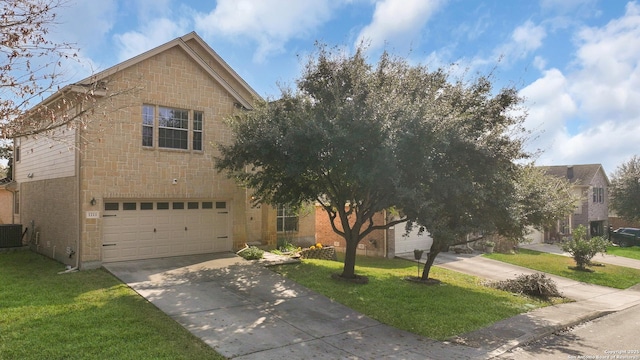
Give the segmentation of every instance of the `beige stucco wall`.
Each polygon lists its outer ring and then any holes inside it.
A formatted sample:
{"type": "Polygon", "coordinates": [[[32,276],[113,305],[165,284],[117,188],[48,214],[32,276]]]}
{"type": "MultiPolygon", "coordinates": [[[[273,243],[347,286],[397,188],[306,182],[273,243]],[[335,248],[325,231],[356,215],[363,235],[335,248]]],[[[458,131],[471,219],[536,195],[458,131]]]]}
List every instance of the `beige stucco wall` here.
{"type": "Polygon", "coordinates": [[[30,205],[21,207],[21,216],[23,228],[28,228],[27,236],[28,242],[32,249],[66,264],[76,266],[78,226],[77,196],[76,177],[61,178],[33,181],[20,184],[21,203],[30,205]],[[66,252],[68,248],[76,253],[70,257],[66,252]]]}

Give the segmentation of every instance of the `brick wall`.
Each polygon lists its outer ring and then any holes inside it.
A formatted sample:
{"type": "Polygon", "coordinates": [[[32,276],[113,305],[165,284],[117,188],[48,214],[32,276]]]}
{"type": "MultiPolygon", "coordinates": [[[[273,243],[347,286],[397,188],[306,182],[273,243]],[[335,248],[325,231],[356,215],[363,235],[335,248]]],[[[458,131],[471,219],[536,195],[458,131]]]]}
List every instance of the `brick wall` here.
{"type": "MultiPolygon", "coordinates": [[[[324,245],[335,246],[338,251],[344,252],[346,244],[344,239],[333,231],[328,215],[324,209],[318,206],[316,209],[315,223],[316,235],[316,240],[324,245]]],[[[381,257],[385,256],[385,234],[386,230],[376,230],[360,241],[357,253],[360,255],[373,256],[377,256],[381,257]]],[[[384,212],[379,212],[374,215],[374,224],[384,224],[384,212]]],[[[335,223],[340,231],[342,229],[338,218],[335,223]]]]}

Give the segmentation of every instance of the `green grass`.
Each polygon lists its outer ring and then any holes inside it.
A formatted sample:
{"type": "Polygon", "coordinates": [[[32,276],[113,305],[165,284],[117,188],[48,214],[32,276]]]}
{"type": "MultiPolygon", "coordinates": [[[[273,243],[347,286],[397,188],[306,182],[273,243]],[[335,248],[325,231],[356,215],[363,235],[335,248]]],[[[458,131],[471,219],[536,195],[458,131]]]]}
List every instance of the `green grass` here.
{"type": "Polygon", "coordinates": [[[640,247],[636,246],[632,247],[624,247],[610,246],[608,247],[607,248],[607,254],[613,255],[630,258],[633,259],[640,260],[640,247]]]}
{"type": "MultiPolygon", "coordinates": [[[[518,254],[505,254],[495,253],[482,255],[488,258],[532,269],[539,271],[564,277],[583,282],[615,288],[622,289],[628,288],[636,284],[640,283],[640,270],[607,264],[603,266],[595,266],[591,268],[594,272],[589,272],[574,270],[569,267],[575,267],[575,261],[570,257],[546,253],[525,249],[520,249],[518,254]]],[[[597,262],[597,255],[592,261],[597,262]]]]}
{"type": "Polygon", "coordinates": [[[497,290],[480,285],[481,279],[435,267],[431,270],[431,277],[443,281],[440,285],[428,286],[403,280],[406,276],[418,276],[417,264],[406,260],[357,257],[356,274],[369,276],[369,284],[359,285],[331,279],[331,273],[341,273],[343,263],[324,260],[304,260],[299,264],[276,266],[274,270],[301,284],[351,308],[389,325],[434,339],[442,340],[487,326],[495,322],[549,304],[542,301],[497,290]]]}
{"type": "Polygon", "coordinates": [[[225,359],[203,342],[104,270],[85,271],[59,275],[62,265],[52,260],[28,251],[0,253],[0,359],[225,359]]]}

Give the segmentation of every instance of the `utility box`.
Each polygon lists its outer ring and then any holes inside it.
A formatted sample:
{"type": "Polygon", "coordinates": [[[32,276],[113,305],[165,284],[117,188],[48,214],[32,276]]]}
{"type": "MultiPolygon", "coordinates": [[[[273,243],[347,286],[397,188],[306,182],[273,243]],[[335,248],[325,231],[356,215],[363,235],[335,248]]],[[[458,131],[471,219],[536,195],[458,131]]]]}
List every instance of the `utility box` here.
{"type": "Polygon", "coordinates": [[[0,224],[0,248],[18,247],[22,246],[22,224],[0,224]]]}

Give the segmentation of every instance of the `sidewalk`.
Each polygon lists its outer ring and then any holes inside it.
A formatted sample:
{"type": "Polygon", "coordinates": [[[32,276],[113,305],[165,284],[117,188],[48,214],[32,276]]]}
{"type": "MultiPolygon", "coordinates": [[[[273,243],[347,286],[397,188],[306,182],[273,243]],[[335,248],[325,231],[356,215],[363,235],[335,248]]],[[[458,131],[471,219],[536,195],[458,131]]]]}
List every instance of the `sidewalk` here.
{"type": "MultiPolygon", "coordinates": [[[[487,354],[486,358],[497,356],[515,347],[547,336],[558,330],[591,320],[601,316],[640,304],[640,285],[624,290],[583,283],[569,279],[546,274],[555,281],[561,293],[577,302],[551,306],[534,310],[496,323],[488,327],[456,337],[453,342],[484,350],[487,354]]],[[[537,271],[481,257],[480,254],[467,254],[442,253],[436,258],[435,265],[452,270],[496,281],[510,279],[522,274],[531,274],[537,271]]],[[[622,266],[640,268],[640,261],[613,256],[609,256],[595,259],[604,263],[627,264],[622,266]]],[[[522,246],[530,249],[563,254],[557,246],[541,244],[522,246]]],[[[412,254],[405,254],[400,257],[415,261],[412,254]]]]}
{"type": "MultiPolygon", "coordinates": [[[[598,262],[632,268],[640,269],[640,260],[637,260],[619,256],[607,254],[598,254],[592,259],[594,262],[598,262]]],[[[570,257],[570,254],[562,251],[560,247],[556,244],[524,244],[519,247],[522,248],[538,251],[557,254],[570,257]]]]}

